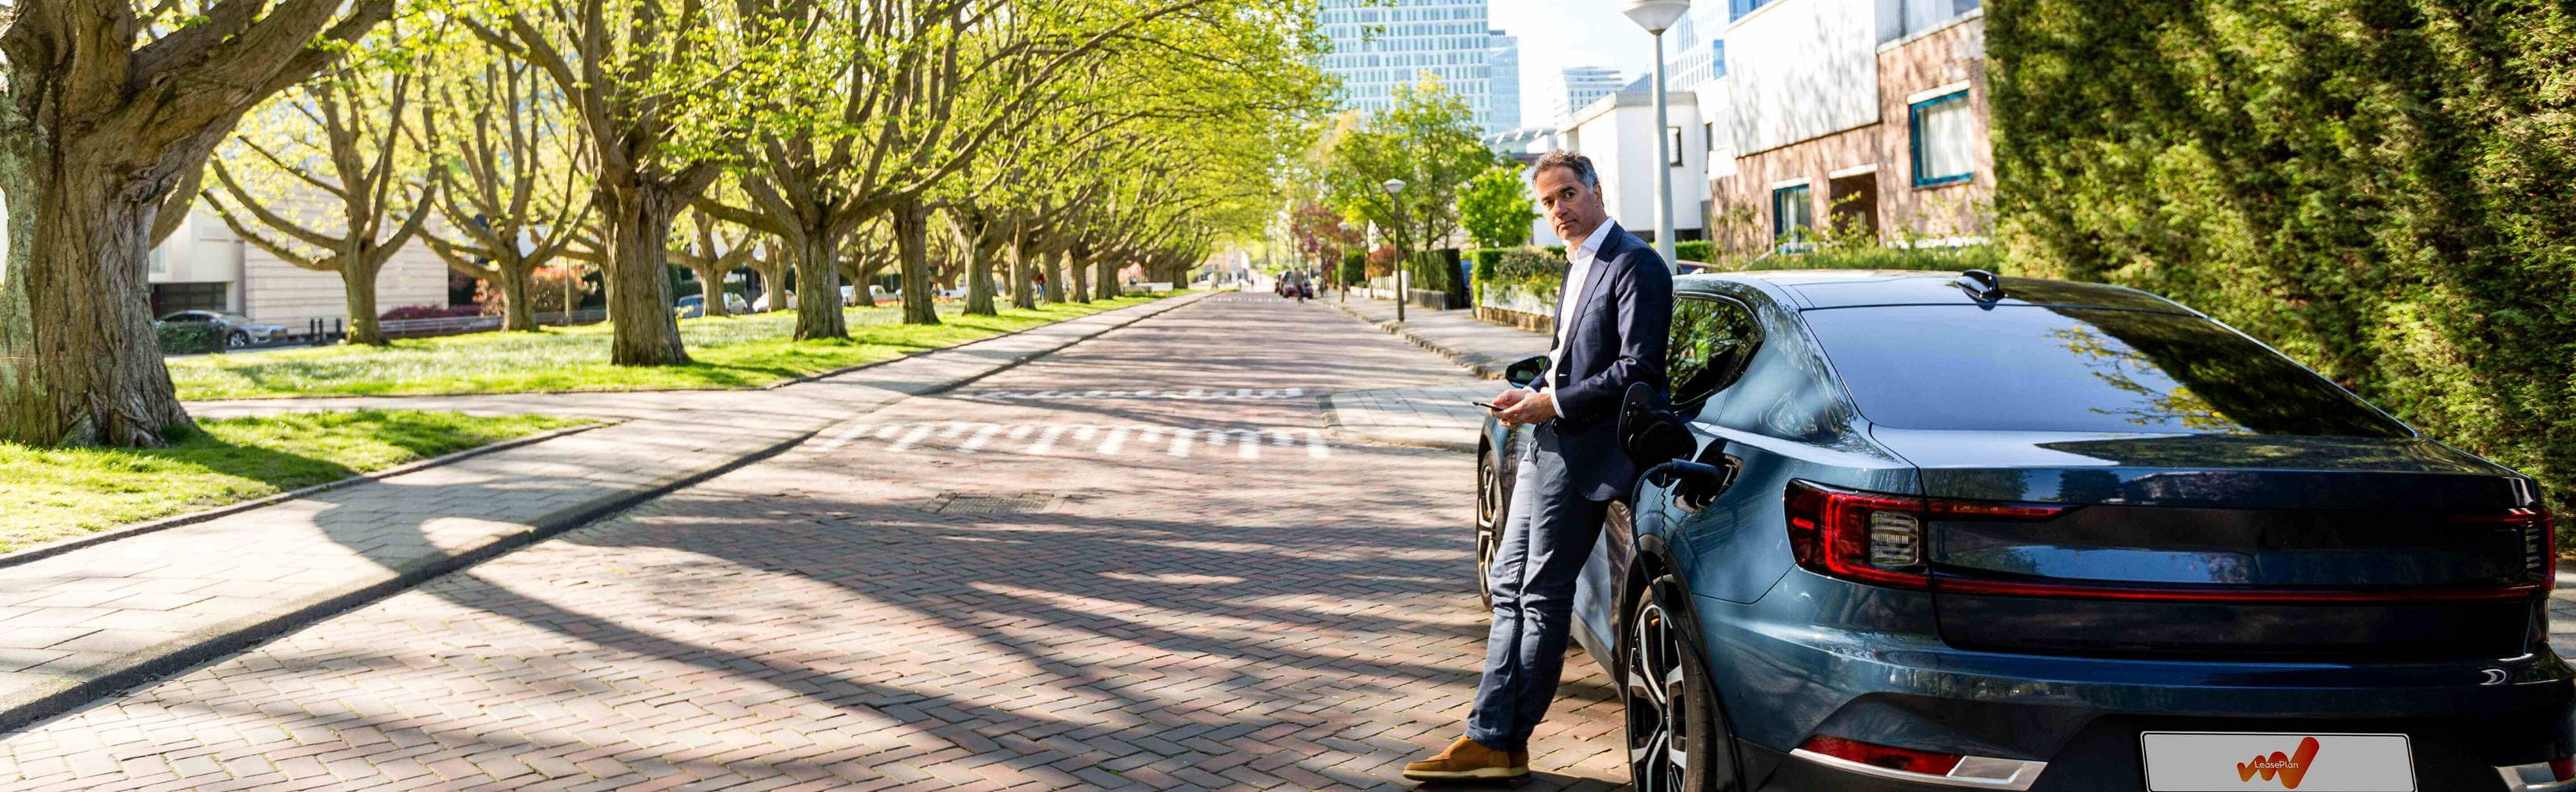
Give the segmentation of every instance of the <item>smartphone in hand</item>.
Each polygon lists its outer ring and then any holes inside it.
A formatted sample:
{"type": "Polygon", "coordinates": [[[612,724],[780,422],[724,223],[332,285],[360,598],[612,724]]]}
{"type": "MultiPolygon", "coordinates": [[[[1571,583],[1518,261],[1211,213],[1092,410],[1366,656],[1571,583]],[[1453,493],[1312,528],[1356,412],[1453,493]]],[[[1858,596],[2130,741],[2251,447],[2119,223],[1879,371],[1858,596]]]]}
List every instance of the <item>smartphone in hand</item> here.
{"type": "Polygon", "coordinates": [[[1470,399],[1468,403],[1484,409],[1490,412],[1497,411],[1499,408],[1488,402],[1470,399]]]}

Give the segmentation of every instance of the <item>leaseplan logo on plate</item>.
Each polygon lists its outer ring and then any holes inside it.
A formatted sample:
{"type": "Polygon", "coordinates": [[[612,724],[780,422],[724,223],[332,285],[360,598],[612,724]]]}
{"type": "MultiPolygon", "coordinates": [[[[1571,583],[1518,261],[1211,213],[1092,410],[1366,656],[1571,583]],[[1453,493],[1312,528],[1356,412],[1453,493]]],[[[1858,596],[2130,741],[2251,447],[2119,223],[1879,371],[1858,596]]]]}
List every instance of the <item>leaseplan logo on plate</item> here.
{"type": "Polygon", "coordinates": [[[2299,792],[2417,792],[2408,736],[2397,734],[2148,732],[2141,736],[2149,792],[2240,792],[2266,790],[2295,790],[2299,792]]]}
{"type": "Polygon", "coordinates": [[[2252,781],[2258,774],[2266,781],[2277,779],[2285,789],[2298,789],[2320,751],[2320,742],[2314,737],[2302,737],[2295,751],[2289,755],[2275,750],[2267,756],[2258,755],[2249,762],[2240,762],[2235,765],[2240,781],[2252,781]]]}

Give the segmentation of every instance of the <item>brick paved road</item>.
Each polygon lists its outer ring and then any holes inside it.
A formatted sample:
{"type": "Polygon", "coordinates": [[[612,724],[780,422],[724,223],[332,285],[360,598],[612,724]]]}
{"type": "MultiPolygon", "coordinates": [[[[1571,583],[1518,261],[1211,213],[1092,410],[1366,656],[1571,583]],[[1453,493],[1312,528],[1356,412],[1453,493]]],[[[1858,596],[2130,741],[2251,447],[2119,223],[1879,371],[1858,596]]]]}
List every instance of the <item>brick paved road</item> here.
{"type": "MultiPolygon", "coordinates": [[[[0,738],[0,778],[9,788],[1267,788],[1394,787],[1400,763],[1453,737],[1481,655],[1482,620],[1469,583],[1471,458],[1455,452],[1304,440],[1322,422],[1315,398],[1164,398],[1160,392],[1437,387],[1464,380],[1436,358],[1317,305],[1233,299],[1194,305],[981,381],[947,398],[916,398],[828,429],[799,449],[130,694],[0,738]],[[1082,393],[1043,399],[981,398],[980,393],[1082,393]],[[1107,449],[1109,427],[1130,427],[1125,442],[1107,449]],[[911,427],[937,427],[896,451],[911,427]]],[[[1534,764],[1549,772],[1523,789],[1612,787],[1618,779],[1616,704],[1599,669],[1577,657],[1556,717],[1540,731],[1534,764]]]]}

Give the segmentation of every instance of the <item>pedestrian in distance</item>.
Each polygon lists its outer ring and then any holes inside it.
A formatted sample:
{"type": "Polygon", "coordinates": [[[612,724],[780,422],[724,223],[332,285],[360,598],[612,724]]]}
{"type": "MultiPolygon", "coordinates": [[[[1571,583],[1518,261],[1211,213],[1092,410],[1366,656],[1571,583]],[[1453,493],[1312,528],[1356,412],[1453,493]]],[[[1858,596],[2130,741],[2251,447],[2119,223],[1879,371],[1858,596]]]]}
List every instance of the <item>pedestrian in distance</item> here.
{"type": "Polygon", "coordinates": [[[1608,219],[1596,169],[1586,156],[1559,150],[1537,160],[1531,178],[1555,234],[1570,242],[1547,368],[1526,388],[1507,389],[1490,402],[1499,421],[1533,428],[1522,450],[1506,527],[1487,574],[1493,605],[1483,674],[1466,721],[1465,734],[1438,755],[1406,765],[1403,775],[1412,780],[1508,779],[1528,774],[1528,740],[1554,697],[1568,644],[1576,579],[1597,539],[1610,500],[1632,490],[1640,473],[1618,443],[1617,423],[1625,392],[1641,382],[1666,398],[1665,353],[1672,311],[1673,283],[1669,266],[1653,249],[1608,219]]]}

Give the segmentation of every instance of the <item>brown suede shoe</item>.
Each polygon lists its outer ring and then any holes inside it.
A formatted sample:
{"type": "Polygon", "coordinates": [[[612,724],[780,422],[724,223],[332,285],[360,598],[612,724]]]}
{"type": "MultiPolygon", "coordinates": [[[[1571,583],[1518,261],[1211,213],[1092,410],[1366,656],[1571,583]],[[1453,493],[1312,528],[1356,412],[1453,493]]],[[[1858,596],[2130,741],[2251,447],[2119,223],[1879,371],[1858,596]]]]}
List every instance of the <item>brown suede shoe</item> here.
{"type": "Polygon", "coordinates": [[[1447,749],[1430,759],[1409,763],[1402,772],[1405,778],[1418,781],[1431,780],[1504,779],[1520,777],[1528,773],[1528,755],[1526,751],[1496,751],[1463,735],[1447,749]]]}

